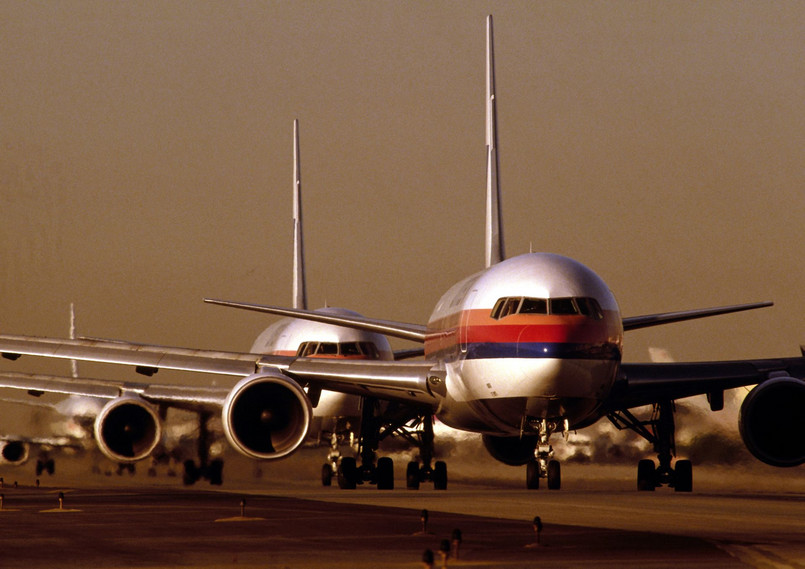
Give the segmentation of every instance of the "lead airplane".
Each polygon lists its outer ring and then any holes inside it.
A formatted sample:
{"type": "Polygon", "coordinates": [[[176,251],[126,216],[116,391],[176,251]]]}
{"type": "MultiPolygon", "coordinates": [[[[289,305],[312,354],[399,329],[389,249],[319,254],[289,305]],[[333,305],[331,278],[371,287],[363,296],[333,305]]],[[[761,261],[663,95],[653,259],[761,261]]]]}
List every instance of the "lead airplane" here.
{"type": "MultiPolygon", "coordinates": [[[[776,466],[797,466],[805,461],[805,357],[716,362],[628,364],[621,361],[624,331],[769,306],[767,302],[623,318],[613,295],[600,277],[578,261],[555,254],[531,253],[505,259],[500,220],[492,18],[487,18],[487,268],[458,282],[441,297],[426,325],[212,299],[208,302],[384,334],[424,344],[424,361],[391,361],[332,359],[199,350],[117,342],[0,335],[0,352],[13,360],[23,354],[131,365],[148,374],[160,368],[242,376],[230,391],[153,383],[110,382],[5,374],[0,386],[37,392],[99,393],[111,399],[97,423],[98,442],[124,450],[148,447],[160,427],[156,407],[172,406],[221,412],[226,439],[240,453],[258,459],[285,458],[301,446],[310,428],[317,391],[323,389],[359,395],[367,400],[388,402],[389,410],[366,418],[388,426],[401,417],[437,417],[450,427],[481,433],[492,457],[511,465],[526,465],[526,486],[536,488],[544,477],[553,490],[561,486],[560,465],[553,458],[550,436],[589,426],[605,417],[618,427],[631,429],[652,443],[659,458],[638,463],[637,484],[641,491],[668,484],[678,491],[692,490],[692,463],[675,458],[674,400],[704,393],[715,411],[723,406],[723,390],[756,384],[742,404],[738,428],[747,447],[760,461],[776,466]],[[638,419],[631,411],[646,404],[654,407],[650,419],[638,419]]],[[[439,487],[446,487],[446,465],[438,462],[432,474],[439,487]]],[[[410,464],[406,480],[418,478],[410,464]]],[[[357,477],[357,472],[343,472],[344,477],[357,477]]]]}

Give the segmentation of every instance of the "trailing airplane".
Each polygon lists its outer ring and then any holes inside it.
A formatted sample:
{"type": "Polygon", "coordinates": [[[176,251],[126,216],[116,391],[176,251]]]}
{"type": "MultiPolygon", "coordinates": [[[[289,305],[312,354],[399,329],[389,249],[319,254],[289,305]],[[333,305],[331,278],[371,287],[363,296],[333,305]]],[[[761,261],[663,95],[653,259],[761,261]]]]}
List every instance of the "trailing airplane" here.
{"type": "MultiPolygon", "coordinates": [[[[361,444],[373,446],[380,431],[417,420],[429,425],[434,416],[453,428],[481,433],[489,454],[507,464],[526,465],[526,486],[536,489],[545,478],[549,489],[561,487],[561,470],[550,443],[551,436],[590,426],[605,417],[620,429],[630,429],[652,443],[659,460],[640,460],[637,475],[638,490],[652,490],[664,484],[683,492],[692,490],[692,464],[675,456],[674,400],[706,394],[712,411],[722,408],[724,390],[757,384],[743,401],[738,427],[749,451],[760,460],[775,466],[796,466],[805,462],[805,433],[802,410],[805,406],[805,353],[802,357],[718,362],[629,364],[621,361],[625,331],[769,306],[766,302],[623,318],[613,295],[600,277],[578,261],[557,254],[531,253],[505,259],[500,221],[492,21],[487,19],[487,268],[452,285],[436,305],[426,326],[349,315],[208,299],[211,303],[362,330],[414,341],[424,345],[424,361],[354,360],[199,350],[117,342],[0,335],[0,353],[13,360],[22,354],[132,365],[147,376],[162,368],[230,375],[242,377],[231,390],[161,384],[153,382],[133,383],[3,374],[0,387],[63,393],[95,393],[109,399],[96,424],[98,444],[130,457],[145,455],[156,445],[161,423],[156,409],[172,406],[221,414],[226,439],[240,453],[256,459],[286,458],[302,445],[310,429],[319,389],[360,395],[373,413],[362,413],[361,444]],[[634,416],[633,408],[653,405],[653,415],[645,421],[634,416]]],[[[427,465],[410,464],[405,478],[413,489],[427,474],[438,489],[447,487],[446,464],[438,461],[430,473],[427,465]]],[[[343,468],[339,475],[348,481],[357,481],[358,471],[343,468]]],[[[378,461],[374,471],[393,468],[389,460],[378,461]]]]}

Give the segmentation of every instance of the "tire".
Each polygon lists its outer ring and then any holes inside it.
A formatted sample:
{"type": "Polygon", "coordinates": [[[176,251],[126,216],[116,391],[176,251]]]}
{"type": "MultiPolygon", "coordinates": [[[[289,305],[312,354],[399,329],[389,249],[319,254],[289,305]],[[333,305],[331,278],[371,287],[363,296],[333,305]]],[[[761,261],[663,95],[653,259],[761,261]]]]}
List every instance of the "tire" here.
{"type": "Polygon", "coordinates": [[[638,491],[654,491],[656,488],[656,474],[654,461],[649,459],[643,459],[638,462],[637,487],[638,491]]]}
{"type": "Polygon", "coordinates": [[[412,490],[418,490],[420,486],[420,471],[418,463],[414,461],[408,463],[406,471],[406,485],[407,489],[412,490]]]}
{"type": "Polygon", "coordinates": [[[381,457],[377,463],[377,470],[376,474],[377,480],[377,490],[394,490],[393,460],[388,457],[381,457]]]}
{"type": "Polygon", "coordinates": [[[338,484],[340,489],[355,489],[357,485],[358,472],[356,464],[355,458],[351,457],[345,457],[341,459],[338,470],[338,484]]]}
{"type": "Polygon", "coordinates": [[[539,463],[535,460],[531,460],[527,462],[526,475],[526,485],[527,489],[534,490],[539,489],[539,463]]]}
{"type": "Polygon", "coordinates": [[[332,484],[333,473],[332,468],[330,464],[324,464],[321,468],[321,478],[322,486],[326,487],[330,487],[332,484]]]}
{"type": "Polygon", "coordinates": [[[223,481],[222,474],[224,464],[223,460],[217,459],[211,462],[208,469],[208,475],[209,481],[211,485],[218,486],[222,485],[223,481]]]}
{"type": "Polygon", "coordinates": [[[436,461],[433,472],[434,490],[446,490],[448,481],[447,474],[447,470],[446,463],[442,461],[436,461]]]}
{"type": "Polygon", "coordinates": [[[547,480],[549,490],[559,490],[561,487],[561,464],[557,461],[553,460],[548,463],[547,480]]]}
{"type": "Polygon", "coordinates": [[[45,462],[44,466],[45,470],[49,475],[53,475],[55,471],[55,463],[53,459],[49,459],[45,462]]]}
{"type": "Polygon", "coordinates": [[[193,485],[198,479],[198,470],[193,460],[187,460],[184,462],[183,485],[188,486],[193,485]]]}
{"type": "Polygon", "coordinates": [[[692,464],[690,460],[677,460],[675,465],[674,474],[674,488],[675,492],[692,492],[692,464]]]}

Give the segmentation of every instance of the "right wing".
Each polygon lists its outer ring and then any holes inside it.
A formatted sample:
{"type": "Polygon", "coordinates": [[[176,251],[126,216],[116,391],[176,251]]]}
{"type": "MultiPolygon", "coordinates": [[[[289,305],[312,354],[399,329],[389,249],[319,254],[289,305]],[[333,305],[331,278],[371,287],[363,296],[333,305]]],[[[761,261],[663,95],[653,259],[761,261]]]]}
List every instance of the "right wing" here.
{"type": "MultiPolygon", "coordinates": [[[[8,359],[17,359],[21,354],[136,366],[138,373],[150,376],[160,369],[168,369],[245,377],[266,370],[273,370],[292,378],[302,385],[342,392],[377,397],[420,405],[433,406],[444,385],[444,371],[436,368],[433,362],[406,362],[367,360],[337,360],[321,358],[301,358],[244,353],[200,350],[109,341],[78,339],[74,340],[10,335],[0,335],[0,353],[8,359]]],[[[163,384],[153,382],[133,383],[4,373],[0,380],[0,387],[101,397],[115,397],[125,392],[133,392],[148,400],[180,407],[184,404],[220,404],[225,397],[219,389],[163,384]]]]}

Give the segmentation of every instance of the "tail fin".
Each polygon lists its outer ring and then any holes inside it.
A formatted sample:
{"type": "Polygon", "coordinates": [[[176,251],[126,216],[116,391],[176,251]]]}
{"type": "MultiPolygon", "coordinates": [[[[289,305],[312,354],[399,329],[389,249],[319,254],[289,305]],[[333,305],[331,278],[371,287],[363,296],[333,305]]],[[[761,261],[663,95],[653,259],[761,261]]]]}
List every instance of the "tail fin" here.
{"type": "Polygon", "coordinates": [[[299,136],[298,119],[294,119],[294,147],[293,210],[294,255],[293,268],[293,308],[302,309],[307,309],[307,301],[305,280],[304,253],[302,227],[301,182],[301,172],[299,152],[299,136]]]}
{"type": "MultiPolygon", "coordinates": [[[[70,319],[69,338],[72,340],[76,339],[76,323],[75,308],[74,303],[70,302],[70,319]]],[[[71,358],[70,362],[71,376],[74,378],[78,378],[78,365],[77,360],[71,358]]]]}
{"type": "Polygon", "coordinates": [[[498,175],[499,163],[497,151],[496,105],[495,94],[493,31],[492,15],[488,15],[487,20],[486,53],[486,132],[487,166],[486,221],[485,244],[485,263],[487,268],[505,259],[501,213],[499,180],[498,175]]]}

